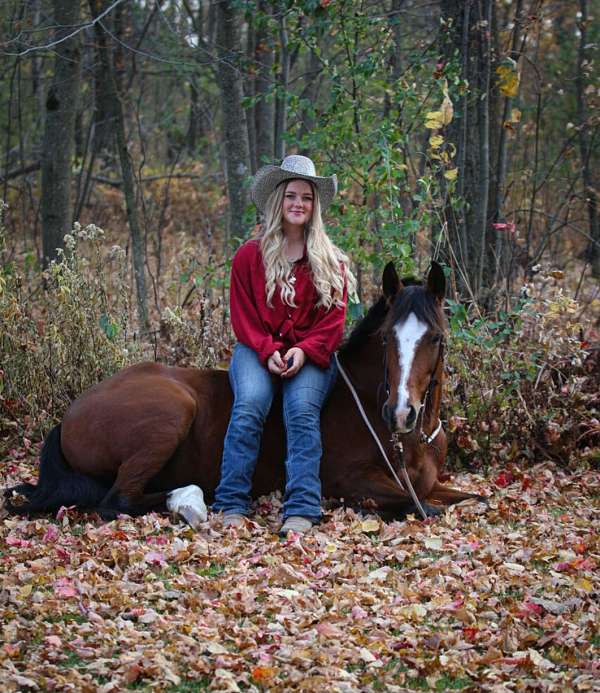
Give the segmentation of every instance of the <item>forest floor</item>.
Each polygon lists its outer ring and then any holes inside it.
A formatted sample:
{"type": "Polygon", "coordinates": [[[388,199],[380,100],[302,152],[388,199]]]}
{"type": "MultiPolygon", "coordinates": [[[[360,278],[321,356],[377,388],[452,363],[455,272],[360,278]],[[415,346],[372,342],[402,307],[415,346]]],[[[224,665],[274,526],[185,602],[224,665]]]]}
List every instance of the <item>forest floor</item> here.
{"type": "MultiPolygon", "coordinates": [[[[279,539],[280,498],[276,495],[259,500],[253,520],[240,530],[223,529],[218,515],[212,515],[197,532],[165,515],[151,514],[134,520],[125,516],[106,524],[97,517],[63,509],[56,518],[21,519],[4,515],[0,518],[2,644],[0,648],[0,690],[9,691],[217,691],[595,691],[599,681],[600,549],[598,538],[600,479],[595,471],[567,471],[547,463],[531,467],[525,475],[490,470],[484,475],[461,473],[452,478],[453,485],[489,496],[489,504],[469,502],[425,523],[412,519],[389,523],[341,509],[326,513],[323,523],[305,536],[279,539]]],[[[0,480],[2,487],[35,476],[35,454],[18,451],[5,463],[0,480]]]]}

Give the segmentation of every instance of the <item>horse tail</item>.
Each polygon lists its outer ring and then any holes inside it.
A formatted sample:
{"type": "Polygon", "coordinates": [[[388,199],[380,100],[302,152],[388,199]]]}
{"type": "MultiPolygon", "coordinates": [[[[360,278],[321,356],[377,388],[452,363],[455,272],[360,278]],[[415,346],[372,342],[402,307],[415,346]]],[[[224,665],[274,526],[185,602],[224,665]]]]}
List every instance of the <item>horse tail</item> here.
{"type": "MultiPolygon", "coordinates": [[[[109,488],[93,478],[72,470],[67,463],[61,450],[61,428],[60,424],[52,429],[46,438],[41,452],[39,478],[36,487],[21,485],[27,499],[25,503],[16,505],[7,500],[6,507],[9,512],[20,515],[27,515],[39,512],[54,512],[62,506],[69,506],[74,505],[81,508],[93,508],[98,506],[109,488]]],[[[14,488],[18,491],[19,487],[14,488]]]]}

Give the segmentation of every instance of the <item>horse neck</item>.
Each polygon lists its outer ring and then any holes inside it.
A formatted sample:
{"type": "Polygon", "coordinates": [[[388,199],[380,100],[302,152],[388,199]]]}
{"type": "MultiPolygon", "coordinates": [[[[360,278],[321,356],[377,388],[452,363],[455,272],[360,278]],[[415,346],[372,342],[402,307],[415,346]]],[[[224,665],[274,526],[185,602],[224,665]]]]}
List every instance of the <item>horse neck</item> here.
{"type": "Polygon", "coordinates": [[[376,334],[366,339],[364,343],[354,349],[349,353],[341,353],[340,358],[341,365],[347,372],[357,392],[366,399],[376,401],[378,384],[383,382],[384,367],[383,362],[383,347],[380,336],[376,334]]]}

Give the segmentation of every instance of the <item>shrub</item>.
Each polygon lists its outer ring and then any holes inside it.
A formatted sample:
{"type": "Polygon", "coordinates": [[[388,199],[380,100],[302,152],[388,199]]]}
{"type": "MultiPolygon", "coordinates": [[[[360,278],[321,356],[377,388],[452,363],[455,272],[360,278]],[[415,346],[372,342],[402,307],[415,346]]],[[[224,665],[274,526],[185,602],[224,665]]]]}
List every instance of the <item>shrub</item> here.
{"type": "Polygon", "coordinates": [[[27,286],[16,264],[4,257],[4,228],[0,217],[0,252],[3,261],[0,273],[0,360],[2,367],[0,394],[4,420],[18,421],[24,417],[43,428],[60,417],[70,401],[86,388],[143,356],[143,350],[132,329],[130,319],[125,252],[115,245],[107,257],[102,256],[103,231],[94,225],[82,227],[76,224],[72,234],[65,237],[66,249],[42,276],[42,281],[34,288],[27,286]],[[82,252],[85,245],[88,258],[82,252]]]}
{"type": "Polygon", "coordinates": [[[448,361],[449,377],[446,406],[452,458],[474,468],[494,462],[527,464],[534,461],[550,460],[567,465],[585,459],[597,464],[600,441],[598,352],[585,339],[585,333],[593,334],[592,320],[573,299],[567,297],[550,273],[526,289],[528,297],[523,296],[512,311],[499,313],[495,320],[470,316],[463,305],[451,302],[451,336],[448,361]]]}

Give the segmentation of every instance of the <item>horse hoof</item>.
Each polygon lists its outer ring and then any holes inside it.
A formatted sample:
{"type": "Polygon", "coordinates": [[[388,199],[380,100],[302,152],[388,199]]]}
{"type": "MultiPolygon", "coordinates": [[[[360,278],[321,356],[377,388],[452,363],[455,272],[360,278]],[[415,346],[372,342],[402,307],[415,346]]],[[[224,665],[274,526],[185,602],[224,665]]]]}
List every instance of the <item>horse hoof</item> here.
{"type": "Polygon", "coordinates": [[[166,501],[168,510],[180,516],[195,530],[199,529],[200,525],[207,520],[208,515],[202,491],[198,486],[192,485],[173,490],[166,501]]]}

